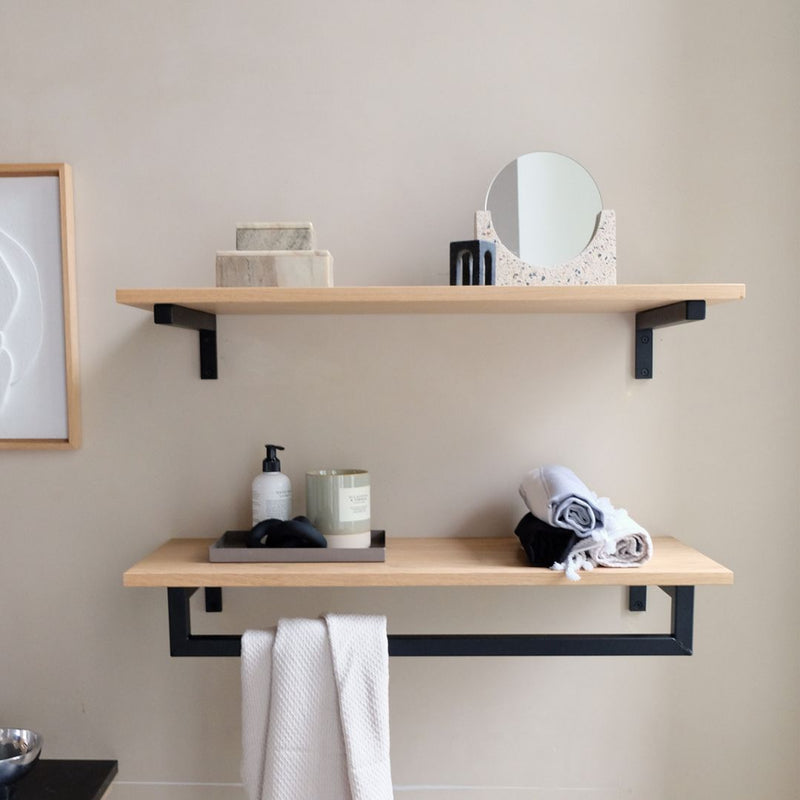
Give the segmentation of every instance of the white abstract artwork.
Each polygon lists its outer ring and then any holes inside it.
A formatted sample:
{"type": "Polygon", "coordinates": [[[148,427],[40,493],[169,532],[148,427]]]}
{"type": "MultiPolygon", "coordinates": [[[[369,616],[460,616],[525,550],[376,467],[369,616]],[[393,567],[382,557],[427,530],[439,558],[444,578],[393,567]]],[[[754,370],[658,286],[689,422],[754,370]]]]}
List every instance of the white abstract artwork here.
{"type": "Polygon", "coordinates": [[[66,440],[68,436],[68,412],[66,375],[60,196],[58,175],[0,177],[0,439],[23,440],[29,439],[66,440]]]}

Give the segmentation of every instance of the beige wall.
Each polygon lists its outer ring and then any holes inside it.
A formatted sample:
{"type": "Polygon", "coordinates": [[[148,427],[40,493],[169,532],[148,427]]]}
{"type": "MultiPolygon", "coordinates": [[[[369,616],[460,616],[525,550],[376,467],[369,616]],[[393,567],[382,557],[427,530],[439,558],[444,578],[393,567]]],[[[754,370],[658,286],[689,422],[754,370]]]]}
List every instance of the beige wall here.
{"type": "MultiPolygon", "coordinates": [[[[796,2],[458,2],[233,2],[5,0],[0,6],[0,162],[66,160],[74,167],[85,446],[75,453],[0,452],[0,722],[41,729],[49,757],[119,758],[119,800],[218,800],[238,796],[239,661],[168,658],[165,591],[121,588],[122,571],[170,536],[214,535],[248,522],[249,486],[267,439],[287,445],[283,463],[301,499],[304,469],[336,463],[364,465],[374,473],[374,519],[392,535],[508,534],[524,510],[515,490],[523,471],[544,462],[564,462],[656,534],[675,535],[736,570],[735,586],[697,589],[696,655],[685,659],[394,659],[391,664],[393,778],[407,800],[611,798],[793,798],[798,784],[798,596],[794,552],[798,466],[798,264],[800,13],[796,2]],[[632,380],[631,319],[621,316],[220,319],[220,381],[198,381],[195,335],[156,328],[144,313],[114,304],[115,287],[211,285],[215,250],[231,248],[237,220],[311,219],[334,258],[337,284],[445,284],[449,240],[467,238],[491,176],[515,155],[536,149],[562,151],[589,167],[617,218],[619,282],[746,281],[748,301],[712,309],[706,322],[657,334],[655,381],[632,380]]],[[[387,613],[391,631],[658,630],[666,625],[667,602],[654,591],[645,620],[624,612],[622,590],[228,591],[223,618],[198,619],[198,628],[224,632],[336,609],[387,613]]]]}

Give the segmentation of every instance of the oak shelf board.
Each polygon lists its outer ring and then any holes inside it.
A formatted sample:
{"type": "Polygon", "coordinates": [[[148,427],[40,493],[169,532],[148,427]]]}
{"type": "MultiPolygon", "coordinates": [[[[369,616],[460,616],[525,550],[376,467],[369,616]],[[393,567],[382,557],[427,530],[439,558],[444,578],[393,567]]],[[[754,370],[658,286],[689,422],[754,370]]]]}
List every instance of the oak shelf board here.
{"type": "Polygon", "coordinates": [[[321,314],[518,313],[607,313],[636,312],[688,300],[705,300],[709,305],[745,299],[745,285],[740,283],[722,284],[699,284],[637,284],[562,286],[454,286],[445,285],[384,287],[380,286],[311,288],[239,287],[120,289],[116,291],[116,303],[152,312],[155,304],[173,304],[212,314],[321,314]]]}
{"type": "Polygon", "coordinates": [[[386,561],[375,563],[234,564],[208,562],[208,548],[216,540],[203,538],[172,538],[123,574],[123,585],[130,587],[401,587],[424,586],[648,586],[724,585],[733,583],[733,572],[673,537],[654,537],[654,557],[642,567],[625,569],[598,568],[590,572],[582,572],[580,582],[569,582],[562,573],[528,566],[516,537],[472,538],[412,538],[394,537],[387,541],[386,561]]]}

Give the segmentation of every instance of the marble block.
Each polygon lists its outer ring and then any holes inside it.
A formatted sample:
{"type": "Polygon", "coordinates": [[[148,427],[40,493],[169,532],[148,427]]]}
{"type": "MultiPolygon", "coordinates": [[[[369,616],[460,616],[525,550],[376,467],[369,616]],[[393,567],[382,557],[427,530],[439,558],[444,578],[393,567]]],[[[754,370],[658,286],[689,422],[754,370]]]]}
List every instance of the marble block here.
{"type": "Polygon", "coordinates": [[[266,222],[264,223],[241,223],[236,225],[236,249],[240,251],[253,251],[314,250],[316,246],[315,235],[312,224],[308,222],[266,222]]]}
{"type": "Polygon", "coordinates": [[[221,287],[245,286],[250,287],[329,287],[333,285],[333,258],[327,250],[274,250],[272,251],[218,251],[216,257],[216,286],[221,287]]]}

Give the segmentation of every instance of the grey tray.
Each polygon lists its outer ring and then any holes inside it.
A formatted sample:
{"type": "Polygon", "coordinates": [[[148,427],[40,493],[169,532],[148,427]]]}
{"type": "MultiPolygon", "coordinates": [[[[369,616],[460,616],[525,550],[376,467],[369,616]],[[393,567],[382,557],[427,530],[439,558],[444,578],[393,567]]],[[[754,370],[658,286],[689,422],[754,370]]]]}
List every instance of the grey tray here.
{"type": "Polygon", "coordinates": [[[371,545],[367,548],[247,548],[246,543],[247,531],[228,531],[209,548],[209,561],[232,563],[311,563],[328,562],[332,563],[355,562],[385,562],[385,530],[373,530],[371,545]]]}

